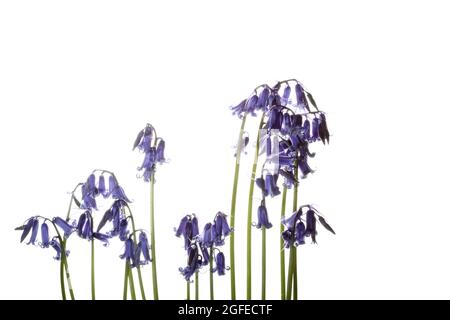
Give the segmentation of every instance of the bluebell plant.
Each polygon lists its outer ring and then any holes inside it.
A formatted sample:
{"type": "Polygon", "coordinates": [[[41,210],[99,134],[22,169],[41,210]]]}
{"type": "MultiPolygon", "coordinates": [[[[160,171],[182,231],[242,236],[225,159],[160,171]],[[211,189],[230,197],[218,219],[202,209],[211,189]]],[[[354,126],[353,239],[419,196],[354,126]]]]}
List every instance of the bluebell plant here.
{"type": "Polygon", "coordinates": [[[152,275],[153,295],[155,300],[159,300],[157,273],[156,256],[155,233],[154,193],[155,177],[155,173],[157,164],[162,164],[166,162],[165,155],[165,141],[160,137],[158,137],[155,129],[151,124],[147,124],[138,134],[133,145],[133,150],[137,149],[144,153],[144,159],[142,163],[138,168],[139,176],[143,178],[144,181],[150,183],[150,232],[152,263],[152,275]]]}
{"type": "Polygon", "coordinates": [[[219,276],[224,276],[227,269],[225,262],[225,256],[219,248],[225,244],[225,238],[232,234],[232,230],[227,221],[227,217],[223,212],[218,212],[215,217],[212,223],[206,223],[201,234],[199,230],[197,217],[193,214],[184,216],[181,220],[178,228],[175,229],[175,236],[184,238],[184,248],[187,254],[187,265],[179,270],[187,282],[187,299],[190,300],[190,287],[191,277],[195,274],[195,299],[199,299],[199,284],[198,274],[200,269],[205,266],[209,265],[210,285],[210,299],[214,300],[214,280],[213,275],[216,271],[219,276]]]}
{"type": "MultiPolygon", "coordinates": [[[[330,135],[328,129],[325,113],[319,110],[313,97],[297,79],[291,79],[278,82],[273,87],[266,84],[256,87],[248,98],[231,108],[234,114],[242,120],[238,143],[242,140],[246,118],[260,114],[258,133],[256,137],[256,146],[250,181],[247,214],[247,279],[246,298],[251,300],[252,274],[251,262],[252,238],[253,195],[255,182],[261,190],[263,197],[275,197],[282,193],[282,217],[285,213],[287,189],[294,189],[293,206],[295,211],[297,204],[298,182],[313,172],[308,160],[316,155],[309,150],[309,144],[318,141],[328,144],[330,135]],[[263,168],[267,165],[272,167],[271,170],[261,170],[265,173],[261,177],[256,178],[258,162],[263,150],[267,154],[263,168]],[[283,177],[283,191],[276,185],[283,177]]],[[[234,228],[234,219],[239,171],[239,152],[236,156],[236,162],[232,196],[231,219],[231,224],[234,228]]],[[[233,236],[230,240],[231,276],[231,298],[235,300],[234,251],[234,241],[233,236]]],[[[280,252],[281,274],[281,299],[285,298],[285,281],[284,252],[280,252]]],[[[261,205],[258,209],[258,215],[264,212],[261,205]]],[[[284,230],[280,223],[280,233],[284,230]]],[[[261,228],[264,234],[266,228],[261,228]]],[[[263,291],[262,295],[265,296],[263,284],[263,291]]]]}

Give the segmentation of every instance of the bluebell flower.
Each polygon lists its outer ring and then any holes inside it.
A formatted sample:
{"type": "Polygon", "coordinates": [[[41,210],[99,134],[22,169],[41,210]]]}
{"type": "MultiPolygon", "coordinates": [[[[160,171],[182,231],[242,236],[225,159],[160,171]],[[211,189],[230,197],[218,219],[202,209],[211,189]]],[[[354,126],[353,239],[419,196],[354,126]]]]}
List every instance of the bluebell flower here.
{"type": "Polygon", "coordinates": [[[215,232],[215,229],[211,223],[206,223],[208,224],[205,224],[203,232],[201,237],[201,241],[204,246],[208,247],[212,247],[214,243],[213,232],[213,228],[215,232]]]}
{"type": "Polygon", "coordinates": [[[104,175],[102,175],[99,177],[98,188],[98,193],[102,195],[104,198],[108,197],[108,193],[106,187],[105,179],[104,175]]]}
{"type": "Polygon", "coordinates": [[[131,267],[134,267],[135,255],[135,246],[134,241],[130,238],[128,238],[125,242],[125,249],[123,254],[121,255],[120,256],[121,259],[125,259],[129,262],[130,262],[131,267]]]}
{"type": "Polygon", "coordinates": [[[329,143],[329,139],[330,135],[327,127],[326,118],[324,113],[321,113],[320,118],[319,130],[319,134],[320,138],[325,145],[325,142],[329,143]]]}
{"type": "Polygon", "coordinates": [[[290,216],[288,218],[284,217],[282,219],[282,223],[285,225],[287,229],[294,229],[296,222],[301,219],[302,213],[302,212],[303,211],[299,210],[295,212],[290,216]]]}
{"type": "Polygon", "coordinates": [[[288,84],[284,89],[283,94],[281,100],[282,104],[285,106],[289,103],[289,99],[291,91],[291,88],[288,84]]]}
{"type": "Polygon", "coordinates": [[[292,229],[287,229],[283,231],[281,236],[284,242],[284,247],[287,248],[291,248],[294,243],[294,236],[292,231],[290,230],[292,229]]]}
{"type": "Polygon", "coordinates": [[[306,228],[303,222],[301,221],[297,223],[295,231],[295,242],[296,246],[305,244],[305,242],[304,238],[306,234],[306,228]]]}
{"type": "Polygon", "coordinates": [[[39,221],[36,217],[34,220],[33,218],[33,223],[32,227],[31,236],[29,242],[26,244],[30,244],[34,245],[36,241],[39,229],[39,221]]]}
{"type": "Polygon", "coordinates": [[[218,273],[219,276],[225,275],[225,269],[226,271],[225,262],[225,258],[223,253],[221,252],[219,252],[215,257],[216,265],[216,269],[218,273]]]}
{"type": "Polygon", "coordinates": [[[98,232],[105,226],[107,222],[111,222],[113,217],[111,209],[108,209],[104,214],[97,227],[97,232],[98,232]]]}
{"type": "Polygon", "coordinates": [[[300,170],[302,174],[302,178],[306,178],[308,174],[315,172],[312,170],[307,162],[307,157],[300,157],[298,160],[298,167],[300,170]]]}
{"type": "Polygon", "coordinates": [[[304,91],[302,87],[298,82],[295,87],[296,96],[297,100],[297,105],[299,108],[307,110],[309,113],[310,111],[309,106],[307,101],[305,95],[304,91]]]}
{"type": "Polygon", "coordinates": [[[41,241],[42,239],[41,246],[43,248],[48,248],[50,244],[49,232],[48,225],[44,221],[41,225],[41,241]]]}
{"type": "Polygon", "coordinates": [[[255,180],[256,185],[260,188],[262,192],[264,197],[267,197],[269,194],[267,188],[266,190],[266,186],[265,181],[263,177],[260,177],[255,180]]]}
{"type": "Polygon", "coordinates": [[[83,184],[81,188],[82,198],[82,208],[85,209],[97,209],[97,206],[94,193],[93,194],[86,183],[84,184],[83,184]]]}
{"type": "Polygon", "coordinates": [[[231,107],[232,113],[233,115],[237,115],[240,119],[242,116],[246,111],[245,106],[248,100],[244,99],[238,105],[234,106],[231,107]]]}
{"type": "Polygon", "coordinates": [[[278,176],[278,175],[267,174],[265,178],[265,189],[266,189],[268,194],[272,197],[279,195],[281,193],[276,183],[278,176]]]}
{"type": "Polygon", "coordinates": [[[128,228],[128,221],[127,219],[123,219],[120,221],[119,228],[119,238],[121,241],[125,241],[128,236],[129,233],[128,228]]]}
{"type": "Polygon", "coordinates": [[[82,236],[83,229],[87,218],[86,213],[86,212],[82,214],[81,214],[78,220],[77,227],[77,232],[78,236],[82,236]]]}
{"type": "Polygon", "coordinates": [[[305,120],[302,127],[304,135],[305,140],[309,142],[312,142],[311,135],[310,121],[307,119],[305,119],[305,120]]]}
{"type": "Polygon", "coordinates": [[[198,222],[197,217],[189,215],[185,215],[180,222],[178,229],[176,229],[176,237],[180,237],[182,234],[185,242],[185,249],[188,249],[190,247],[191,243],[199,234],[198,226],[198,222]]]}
{"type": "Polygon", "coordinates": [[[142,264],[146,264],[150,262],[151,260],[150,251],[150,247],[147,236],[144,232],[140,232],[139,237],[139,243],[141,250],[141,252],[144,258],[144,260],[142,263],[142,264]]]}
{"type": "Polygon", "coordinates": [[[312,122],[312,130],[311,141],[315,141],[320,140],[319,128],[320,126],[320,120],[318,118],[314,118],[312,122]]]}
{"type": "Polygon", "coordinates": [[[98,190],[96,187],[95,180],[96,182],[95,176],[94,174],[90,174],[85,185],[87,189],[86,191],[90,194],[94,196],[95,196],[98,194],[98,190]]]}
{"type": "Polygon", "coordinates": [[[258,208],[257,214],[258,218],[258,221],[255,227],[259,229],[263,227],[267,229],[271,228],[273,226],[272,225],[269,221],[268,216],[267,209],[263,200],[258,208]]]}
{"type": "Polygon", "coordinates": [[[54,219],[53,217],[53,222],[59,227],[63,230],[65,239],[66,238],[68,238],[72,232],[76,230],[76,228],[72,225],[71,225],[65,220],[59,217],[55,217],[54,219]]]}
{"type": "Polygon", "coordinates": [[[227,215],[219,211],[216,215],[214,222],[215,225],[215,229],[217,233],[217,236],[222,237],[227,237],[232,231],[232,229],[230,228],[226,219],[227,215]]]}
{"type": "Polygon", "coordinates": [[[269,100],[269,95],[270,93],[269,88],[265,87],[261,92],[259,95],[256,106],[257,109],[265,111],[266,106],[267,107],[269,100]]]}
{"type": "Polygon", "coordinates": [[[298,182],[298,181],[290,168],[286,168],[288,169],[281,169],[278,171],[281,176],[285,178],[284,182],[284,186],[285,186],[289,189],[298,182]]]}
{"type": "Polygon", "coordinates": [[[316,233],[317,235],[316,226],[316,221],[315,212],[311,209],[307,211],[306,216],[306,225],[305,236],[307,237],[311,237],[313,243],[316,243],[316,233]]]}
{"type": "Polygon", "coordinates": [[[283,135],[287,135],[291,132],[292,128],[292,119],[291,114],[290,116],[287,112],[283,114],[282,118],[282,122],[280,130],[280,133],[283,135]]]}
{"type": "Polygon", "coordinates": [[[22,233],[20,242],[22,243],[25,239],[31,230],[34,224],[35,219],[34,217],[29,219],[28,220],[24,226],[15,229],[18,230],[23,230],[22,233]]]}
{"type": "Polygon", "coordinates": [[[56,256],[53,258],[56,260],[60,260],[61,256],[61,250],[62,252],[61,245],[57,237],[54,237],[50,243],[50,247],[51,246],[55,249],[56,253],[56,256]]]}
{"type": "Polygon", "coordinates": [[[276,107],[271,108],[268,115],[267,129],[280,130],[282,126],[283,117],[280,109],[276,107]]]}
{"type": "Polygon", "coordinates": [[[78,236],[82,238],[83,239],[91,240],[93,236],[94,231],[93,233],[92,217],[91,213],[89,210],[80,215],[80,216],[78,220],[77,226],[76,228],[78,236]]]}
{"type": "Polygon", "coordinates": [[[197,244],[194,244],[189,247],[187,251],[188,253],[188,257],[187,266],[184,268],[179,268],[179,270],[186,280],[186,281],[190,281],[191,276],[202,266],[202,260],[198,253],[198,248],[197,244]]]}
{"type": "Polygon", "coordinates": [[[162,139],[160,139],[158,145],[157,144],[156,154],[155,159],[156,157],[156,162],[163,163],[165,162],[164,152],[165,148],[165,141],[162,139]]]}
{"type": "Polygon", "coordinates": [[[92,237],[102,242],[104,246],[108,246],[109,244],[109,242],[110,236],[102,233],[97,232],[93,232],[92,235],[92,237]]]}
{"type": "Polygon", "coordinates": [[[258,98],[258,96],[257,95],[253,95],[247,102],[245,108],[245,112],[247,112],[253,115],[255,115],[255,111],[257,106],[258,98]]]}

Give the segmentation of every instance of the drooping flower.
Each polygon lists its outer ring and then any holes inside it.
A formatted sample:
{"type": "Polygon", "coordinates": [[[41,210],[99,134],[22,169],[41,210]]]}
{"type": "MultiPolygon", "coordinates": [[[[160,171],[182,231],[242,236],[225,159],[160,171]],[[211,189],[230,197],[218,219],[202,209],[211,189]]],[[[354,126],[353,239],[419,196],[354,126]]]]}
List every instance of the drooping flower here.
{"type": "Polygon", "coordinates": [[[144,159],[141,166],[138,167],[138,171],[142,171],[142,176],[145,182],[149,182],[156,168],[157,163],[163,164],[162,163],[166,162],[164,153],[165,149],[165,142],[162,138],[157,138],[154,127],[149,124],[147,124],[145,128],[139,132],[137,137],[133,146],[133,150],[137,148],[144,153],[144,159]]]}
{"type": "Polygon", "coordinates": [[[272,225],[269,221],[268,216],[267,209],[263,200],[258,208],[258,212],[257,217],[258,215],[258,221],[255,227],[259,229],[263,227],[267,229],[268,229],[272,227],[272,225]]]}
{"type": "Polygon", "coordinates": [[[108,246],[109,245],[109,241],[110,237],[109,235],[97,232],[93,232],[92,235],[92,237],[102,242],[104,246],[108,246]]]}
{"type": "Polygon", "coordinates": [[[59,217],[55,217],[54,219],[53,217],[53,222],[64,231],[64,237],[67,238],[71,235],[72,232],[76,230],[76,228],[65,220],[59,217]]]}
{"type": "Polygon", "coordinates": [[[102,195],[104,199],[108,197],[108,193],[106,187],[105,178],[103,174],[99,177],[98,189],[98,193],[102,195]]]}
{"type": "Polygon", "coordinates": [[[308,237],[310,236],[312,239],[313,243],[316,243],[316,233],[317,235],[316,226],[316,221],[315,212],[311,209],[307,211],[306,216],[306,225],[305,236],[308,237]]]}
{"type": "Polygon", "coordinates": [[[188,255],[187,266],[184,268],[179,268],[180,273],[182,274],[186,281],[190,281],[191,276],[203,265],[201,256],[198,253],[198,245],[195,243],[190,246],[187,250],[188,255]]]}
{"type": "Polygon", "coordinates": [[[39,223],[38,219],[34,218],[32,227],[31,236],[29,242],[26,244],[30,244],[34,245],[36,241],[39,229],[39,223]]]}
{"type": "Polygon", "coordinates": [[[134,260],[135,254],[135,245],[133,240],[132,240],[130,236],[125,242],[125,248],[124,253],[120,255],[120,258],[123,259],[127,260],[130,264],[132,268],[133,267],[135,266],[134,264],[135,258],[134,260]]]}
{"type": "Polygon", "coordinates": [[[176,236],[179,237],[182,235],[185,241],[185,249],[187,249],[190,245],[193,240],[199,235],[198,222],[197,218],[193,215],[187,215],[181,219],[179,227],[176,230],[176,236]]]}
{"type": "Polygon", "coordinates": [[[142,263],[142,264],[146,264],[150,262],[151,260],[150,251],[150,247],[147,236],[144,232],[140,232],[139,237],[139,245],[141,249],[141,252],[144,258],[144,260],[142,263]]]}
{"type": "Polygon", "coordinates": [[[225,262],[225,257],[223,253],[221,252],[220,252],[215,255],[216,269],[218,273],[219,276],[225,275],[225,269],[226,271],[225,262]]]}
{"type": "Polygon", "coordinates": [[[25,225],[20,227],[16,228],[16,230],[23,230],[22,233],[20,242],[22,243],[25,239],[31,230],[34,224],[34,220],[37,219],[33,217],[33,218],[28,219],[28,220],[25,225]]]}
{"type": "Polygon", "coordinates": [[[41,225],[41,247],[44,248],[48,248],[50,244],[49,233],[48,224],[47,226],[46,222],[43,222],[41,225]]]}

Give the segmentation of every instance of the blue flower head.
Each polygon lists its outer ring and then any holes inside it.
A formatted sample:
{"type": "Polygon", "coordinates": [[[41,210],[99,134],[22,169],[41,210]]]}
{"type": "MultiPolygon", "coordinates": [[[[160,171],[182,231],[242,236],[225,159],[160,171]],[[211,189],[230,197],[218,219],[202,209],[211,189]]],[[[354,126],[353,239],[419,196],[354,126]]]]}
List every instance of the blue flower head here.
{"type": "Polygon", "coordinates": [[[197,244],[192,244],[187,250],[188,255],[187,266],[184,268],[179,268],[180,273],[182,274],[186,281],[190,281],[191,276],[197,271],[199,270],[203,263],[202,262],[202,258],[198,253],[198,248],[197,244]]]}
{"type": "Polygon", "coordinates": [[[183,237],[185,241],[185,249],[187,250],[190,246],[192,241],[199,235],[198,222],[197,218],[193,215],[187,215],[181,219],[179,226],[175,231],[176,231],[175,235],[178,237],[183,236],[183,237]]]}
{"type": "Polygon", "coordinates": [[[165,150],[165,141],[162,139],[157,137],[154,127],[149,124],[147,124],[145,128],[139,132],[137,136],[133,146],[133,150],[137,148],[144,153],[144,159],[141,166],[138,167],[138,171],[142,171],[142,176],[145,182],[149,182],[156,168],[156,164],[159,163],[161,164],[167,161],[164,154],[165,150]]]}
{"type": "Polygon", "coordinates": [[[53,223],[55,223],[58,227],[62,229],[64,233],[64,237],[67,238],[71,235],[71,233],[75,231],[76,229],[76,227],[75,226],[70,224],[65,220],[59,217],[55,217],[54,219],[53,217],[53,223]]]}

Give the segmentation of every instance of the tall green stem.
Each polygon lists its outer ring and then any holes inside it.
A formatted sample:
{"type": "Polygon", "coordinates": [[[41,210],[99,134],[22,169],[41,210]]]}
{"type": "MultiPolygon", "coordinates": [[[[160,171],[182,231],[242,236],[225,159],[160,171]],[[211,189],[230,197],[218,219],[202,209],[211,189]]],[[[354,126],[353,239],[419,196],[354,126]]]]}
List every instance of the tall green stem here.
{"type": "Polygon", "coordinates": [[[91,292],[92,300],[95,300],[95,265],[94,244],[94,238],[92,238],[91,243],[91,292]]]}
{"type": "Polygon", "coordinates": [[[66,277],[68,287],[71,300],[75,300],[75,297],[74,292],[72,286],[71,280],[68,263],[66,251],[66,241],[68,240],[63,240],[62,248],[62,252],[64,253],[61,258],[64,262],[64,266],[66,277]]]}
{"type": "Polygon", "coordinates": [[[294,253],[295,247],[293,246],[292,245],[290,249],[289,260],[288,276],[287,287],[286,300],[291,300],[292,288],[292,283],[294,264],[294,253]]]}
{"type": "Polygon", "coordinates": [[[294,271],[293,278],[293,300],[297,300],[298,298],[297,278],[297,248],[294,248],[294,268],[293,273],[294,271]]]}
{"type": "Polygon", "coordinates": [[[213,247],[211,247],[210,250],[210,259],[209,263],[210,267],[210,272],[209,277],[210,275],[210,300],[214,300],[214,287],[213,266],[213,247]]]}
{"type": "Polygon", "coordinates": [[[262,226],[262,273],[262,290],[261,299],[264,300],[266,299],[266,230],[265,226],[262,226]]]}
{"type": "Polygon", "coordinates": [[[66,300],[66,293],[64,279],[64,262],[62,257],[61,255],[60,268],[60,283],[62,298],[64,300],[66,300]]]}
{"type": "Polygon", "coordinates": [[[258,128],[256,146],[252,168],[248,200],[247,225],[247,290],[246,292],[247,300],[251,300],[252,286],[252,280],[251,282],[252,274],[252,267],[251,269],[252,261],[251,263],[252,257],[251,249],[252,247],[252,221],[253,203],[253,199],[254,187],[258,162],[259,155],[260,141],[260,130],[262,129],[264,118],[264,112],[261,117],[260,124],[258,128]]]}
{"type": "MultiPolygon", "coordinates": [[[[294,299],[298,298],[297,297],[297,273],[296,268],[297,270],[296,257],[296,248],[293,244],[290,249],[289,262],[288,280],[287,285],[287,290],[286,299],[289,300],[291,299],[292,289],[294,286],[294,299]]],[[[297,201],[298,203],[298,184],[297,181],[294,185],[293,204],[293,212],[297,211],[298,206],[297,201]]],[[[298,182],[298,168],[297,161],[295,161],[294,166],[294,176],[298,182]]],[[[294,227],[295,230],[295,224],[294,227]]]]}
{"type": "Polygon", "coordinates": [[[127,300],[128,284],[128,274],[129,270],[128,266],[128,262],[126,260],[125,264],[124,281],[123,296],[123,300],[127,300]]]}
{"type": "Polygon", "coordinates": [[[157,277],[156,260],[156,253],[155,238],[155,234],[154,203],[154,194],[155,174],[154,171],[151,175],[150,188],[150,222],[151,242],[152,264],[152,278],[153,292],[154,300],[159,300],[158,289],[157,277]]]}
{"type": "Polygon", "coordinates": [[[128,268],[128,272],[130,288],[131,299],[134,300],[136,300],[136,294],[135,290],[134,279],[132,270],[129,260],[127,263],[128,268]]]}
{"type": "MultiPolygon", "coordinates": [[[[294,281],[293,288],[293,296],[294,300],[297,300],[297,294],[298,296],[297,287],[297,248],[293,246],[293,268],[292,272],[294,273],[293,276],[293,283],[294,281]]],[[[297,181],[294,185],[293,206],[293,212],[296,212],[298,208],[298,183],[297,181]]],[[[294,175],[296,180],[298,181],[298,165],[297,160],[295,164],[294,175]]]]}
{"type": "MultiPolygon", "coordinates": [[[[240,167],[240,159],[242,148],[242,136],[244,131],[246,119],[246,115],[244,115],[242,119],[238,140],[237,147],[235,165],[234,175],[232,196],[230,216],[230,225],[233,230],[235,226],[235,214],[237,193],[239,173],[240,167]]],[[[236,291],[235,268],[235,244],[234,240],[235,232],[232,232],[230,236],[230,263],[231,285],[231,299],[234,300],[236,299],[236,291]]]]}
{"type": "Polygon", "coordinates": [[[196,271],[195,276],[195,300],[199,300],[199,271],[196,271]]]}
{"type": "MultiPolygon", "coordinates": [[[[284,241],[281,235],[284,231],[284,227],[283,223],[280,223],[280,273],[281,277],[280,281],[281,285],[281,300],[285,300],[286,286],[285,264],[285,258],[284,241]]],[[[285,185],[283,188],[282,197],[281,214],[281,218],[282,220],[285,215],[286,205],[286,201],[287,189],[285,185]]]]}
{"type": "Polygon", "coordinates": [[[188,281],[190,280],[186,281],[186,300],[190,300],[190,281],[188,281]]]}

